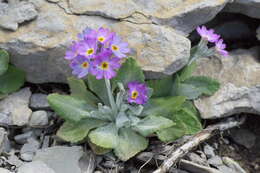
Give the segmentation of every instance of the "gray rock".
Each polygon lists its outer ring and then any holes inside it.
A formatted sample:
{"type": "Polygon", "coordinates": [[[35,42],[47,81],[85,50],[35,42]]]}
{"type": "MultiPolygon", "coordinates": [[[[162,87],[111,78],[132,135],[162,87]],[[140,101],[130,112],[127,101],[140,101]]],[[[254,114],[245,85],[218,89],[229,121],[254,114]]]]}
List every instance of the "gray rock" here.
{"type": "Polygon", "coordinates": [[[257,37],[259,41],[260,39],[260,26],[259,26],[256,32],[257,32],[257,37]]]}
{"type": "Polygon", "coordinates": [[[228,12],[239,13],[244,14],[250,17],[256,18],[260,18],[260,10],[259,12],[260,6],[260,1],[258,0],[234,0],[233,2],[228,4],[225,8],[224,11],[228,12]]]}
{"type": "Polygon", "coordinates": [[[207,158],[211,158],[215,156],[214,148],[207,144],[203,147],[203,150],[205,154],[207,157],[207,158]]]}
{"type": "Polygon", "coordinates": [[[1,10],[2,8],[2,13],[0,13],[0,27],[10,30],[15,31],[18,29],[18,24],[19,24],[35,19],[37,16],[37,12],[33,4],[32,3],[24,2],[25,1],[17,3],[11,4],[10,5],[10,6],[1,3],[0,8],[1,10]]]}
{"type": "MultiPolygon", "coordinates": [[[[39,13],[37,19],[24,26],[21,30],[12,33],[8,33],[4,30],[0,30],[0,47],[6,49],[12,54],[11,58],[11,62],[27,72],[27,81],[35,83],[58,82],[66,82],[66,77],[71,76],[71,72],[68,63],[64,58],[65,52],[71,41],[75,39],[78,33],[82,31],[86,26],[96,28],[103,26],[110,28],[117,32],[128,42],[133,50],[131,55],[136,58],[139,64],[149,77],[155,78],[167,74],[171,74],[177,71],[185,65],[190,52],[190,41],[183,36],[180,32],[172,28],[165,26],[150,24],[138,24],[125,21],[114,20],[94,15],[74,15],[68,14],[56,4],[48,2],[44,0],[38,0],[36,4],[39,9],[39,13]]],[[[206,0],[208,3],[195,3],[189,2],[182,4],[181,2],[178,7],[181,9],[187,5],[192,6],[191,12],[197,7],[202,11],[210,6],[218,9],[226,3],[215,0],[206,0]]],[[[86,1],[81,1],[77,4],[69,0],[70,6],[84,4],[86,1]]],[[[125,12],[129,7],[124,6],[128,2],[122,1],[124,9],[120,12],[125,12]]],[[[111,5],[111,2],[105,1],[105,6],[111,5]]],[[[113,13],[117,9],[113,7],[114,11],[109,8],[109,12],[113,13]]],[[[200,18],[204,21],[207,17],[200,18]]],[[[170,2],[169,0],[168,4],[164,4],[165,8],[170,2]]],[[[178,8],[170,12],[178,11],[178,8]]],[[[145,7],[149,10],[151,8],[145,7]]],[[[146,5],[142,3],[144,7],[146,5]]]]}
{"type": "Polygon", "coordinates": [[[201,117],[205,119],[210,119],[226,117],[232,115],[244,112],[249,113],[260,114],[260,65],[258,61],[259,53],[259,47],[257,47],[247,50],[240,49],[230,52],[230,56],[226,58],[222,57],[207,59],[209,58],[203,58],[198,61],[198,67],[193,75],[202,75],[211,77],[217,79],[221,84],[220,88],[214,95],[210,97],[206,97],[195,100],[195,104],[201,114],[201,117]]]}
{"type": "Polygon", "coordinates": [[[16,135],[14,138],[17,143],[21,144],[25,144],[29,138],[34,137],[34,135],[33,131],[30,131],[26,132],[22,134],[16,135]]]}
{"type": "Polygon", "coordinates": [[[24,163],[15,155],[15,151],[13,149],[9,154],[11,155],[8,157],[8,161],[7,162],[12,165],[15,165],[17,169],[18,168],[21,167],[24,163]]]}
{"type": "Polygon", "coordinates": [[[33,138],[29,138],[27,143],[23,145],[23,146],[20,151],[20,155],[22,160],[27,161],[32,161],[33,158],[37,150],[40,146],[40,143],[36,140],[33,138]]]}
{"type": "Polygon", "coordinates": [[[223,161],[225,164],[226,165],[234,171],[234,172],[239,173],[246,173],[246,172],[237,162],[232,159],[228,157],[223,157],[223,161]]]}
{"type": "Polygon", "coordinates": [[[28,106],[30,97],[31,96],[31,92],[29,88],[24,88],[17,92],[12,94],[0,101],[0,112],[6,114],[10,114],[12,122],[11,124],[13,125],[22,126],[28,124],[32,111],[30,110],[28,106]]]}
{"type": "Polygon", "coordinates": [[[9,113],[0,112],[0,124],[9,125],[13,124],[12,123],[12,121],[9,113]]]}
{"type": "Polygon", "coordinates": [[[8,152],[10,150],[9,141],[7,135],[7,133],[5,129],[0,127],[0,156],[2,152],[8,152]]]}
{"type": "Polygon", "coordinates": [[[0,168],[0,173],[11,173],[9,170],[2,168],[0,168]]]}
{"type": "Polygon", "coordinates": [[[90,173],[94,172],[94,171],[96,167],[96,163],[95,158],[96,158],[94,154],[90,151],[85,153],[84,153],[82,157],[80,158],[79,162],[79,166],[81,170],[81,173],[90,173]]]}
{"type": "Polygon", "coordinates": [[[171,167],[169,171],[167,172],[172,173],[189,173],[183,170],[178,169],[171,167]]]}
{"type": "Polygon", "coordinates": [[[37,94],[32,94],[30,101],[30,107],[33,109],[37,109],[35,110],[42,109],[49,109],[50,107],[47,100],[47,95],[45,94],[39,93],[35,93],[37,94]]]}
{"type": "Polygon", "coordinates": [[[23,166],[18,169],[18,173],[36,173],[34,172],[41,173],[58,173],[60,172],[56,172],[52,169],[47,166],[44,162],[40,161],[32,161],[34,162],[27,163],[23,165],[23,166]]]}
{"type": "Polygon", "coordinates": [[[233,129],[231,134],[230,136],[236,143],[244,146],[249,149],[253,147],[255,144],[256,139],[256,135],[254,134],[250,131],[246,129],[233,129]]]}
{"type": "Polygon", "coordinates": [[[81,173],[81,170],[79,166],[79,159],[82,157],[83,153],[83,149],[80,147],[76,146],[70,147],[60,146],[57,146],[53,147],[40,150],[38,150],[33,160],[34,161],[40,161],[44,162],[47,166],[51,168],[57,173],[81,173]]]}
{"type": "Polygon", "coordinates": [[[236,173],[238,172],[233,172],[235,171],[227,166],[223,165],[222,165],[218,167],[218,170],[222,172],[223,173],[236,173]]]}
{"type": "Polygon", "coordinates": [[[48,125],[48,116],[46,111],[35,111],[37,112],[33,112],[31,116],[31,118],[29,124],[32,127],[42,127],[48,125]]]}
{"type": "Polygon", "coordinates": [[[213,168],[212,168],[204,166],[194,163],[190,161],[184,160],[182,159],[180,162],[180,168],[193,173],[223,173],[218,170],[213,168]]]}
{"type": "Polygon", "coordinates": [[[212,165],[216,167],[222,165],[223,165],[223,161],[222,161],[221,157],[216,155],[217,156],[211,157],[212,158],[208,159],[208,162],[211,166],[212,165]]]}
{"type": "Polygon", "coordinates": [[[197,154],[192,152],[192,153],[187,154],[188,159],[193,162],[198,164],[207,166],[207,160],[202,158],[197,154]]]}

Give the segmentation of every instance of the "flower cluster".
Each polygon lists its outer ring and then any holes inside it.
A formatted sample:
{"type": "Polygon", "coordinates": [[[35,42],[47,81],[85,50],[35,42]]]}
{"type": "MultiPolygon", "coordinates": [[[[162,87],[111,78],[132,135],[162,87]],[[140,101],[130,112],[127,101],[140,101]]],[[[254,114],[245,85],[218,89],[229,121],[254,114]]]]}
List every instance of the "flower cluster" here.
{"type": "Polygon", "coordinates": [[[221,39],[220,35],[216,34],[213,29],[208,29],[204,26],[200,27],[196,27],[198,28],[196,29],[198,33],[202,38],[202,39],[215,44],[215,48],[217,52],[224,56],[227,56],[228,54],[228,52],[224,49],[226,49],[226,45],[223,41],[223,39],[221,39]]]}
{"type": "Polygon", "coordinates": [[[66,53],[65,58],[70,61],[70,66],[72,69],[72,73],[79,78],[83,78],[90,73],[98,79],[107,78],[105,79],[110,79],[116,76],[116,70],[120,68],[121,64],[121,59],[125,58],[126,54],[130,52],[130,50],[127,43],[122,41],[122,40],[116,33],[112,32],[108,29],[102,27],[97,30],[94,30],[89,28],[85,29],[82,33],[78,35],[78,41],[74,41],[66,53]]]}

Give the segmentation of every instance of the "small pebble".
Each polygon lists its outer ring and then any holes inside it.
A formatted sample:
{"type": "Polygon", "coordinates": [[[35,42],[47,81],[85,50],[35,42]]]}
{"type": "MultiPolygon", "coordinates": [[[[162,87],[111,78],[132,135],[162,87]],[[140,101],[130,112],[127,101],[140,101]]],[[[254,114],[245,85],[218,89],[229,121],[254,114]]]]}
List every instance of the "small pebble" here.
{"type": "Polygon", "coordinates": [[[207,158],[211,158],[215,156],[214,149],[214,148],[207,144],[206,144],[203,149],[204,152],[207,157],[207,158]]]}
{"type": "Polygon", "coordinates": [[[209,164],[217,167],[218,166],[223,165],[223,161],[222,161],[221,157],[216,155],[217,156],[214,156],[209,159],[208,158],[208,162],[209,164]]]}
{"type": "Polygon", "coordinates": [[[27,139],[35,135],[33,133],[32,131],[28,131],[28,132],[21,134],[15,136],[14,138],[17,143],[21,144],[25,144],[27,141],[27,139]]]}
{"type": "Polygon", "coordinates": [[[31,97],[30,102],[30,107],[33,109],[38,110],[43,109],[47,110],[45,109],[50,109],[50,107],[47,100],[47,95],[45,94],[39,93],[35,93],[37,94],[33,94],[31,97]]]}
{"type": "Polygon", "coordinates": [[[30,120],[29,125],[32,127],[42,127],[48,125],[48,116],[46,112],[47,111],[35,111],[37,112],[33,112],[30,120]]]}

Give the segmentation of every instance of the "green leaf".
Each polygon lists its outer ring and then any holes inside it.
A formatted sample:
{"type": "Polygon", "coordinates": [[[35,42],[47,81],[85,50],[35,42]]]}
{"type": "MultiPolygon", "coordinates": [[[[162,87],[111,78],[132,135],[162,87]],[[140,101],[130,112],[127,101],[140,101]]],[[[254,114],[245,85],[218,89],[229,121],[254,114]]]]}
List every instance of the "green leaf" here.
{"type": "Polygon", "coordinates": [[[132,130],[128,128],[123,128],[119,130],[119,136],[118,141],[119,141],[117,146],[114,150],[115,154],[122,160],[125,161],[129,159],[134,156],[141,151],[142,151],[147,148],[148,144],[148,140],[144,137],[136,133],[132,130]]]}
{"type": "Polygon", "coordinates": [[[185,85],[186,84],[192,85],[200,90],[202,94],[204,94],[208,96],[212,95],[219,89],[220,85],[220,84],[217,80],[204,76],[195,76],[191,77],[184,81],[185,85]]]}
{"type": "Polygon", "coordinates": [[[4,50],[0,50],[0,75],[2,75],[7,71],[9,62],[9,54],[4,50]]]}
{"type": "Polygon", "coordinates": [[[201,130],[202,128],[200,121],[196,115],[193,112],[186,108],[182,108],[180,111],[176,112],[172,118],[172,120],[176,123],[175,125],[171,127],[157,132],[159,139],[165,142],[173,141],[185,135],[189,135],[194,134],[201,130]]]}
{"type": "Polygon", "coordinates": [[[96,145],[89,140],[88,139],[88,143],[91,149],[94,153],[98,155],[102,155],[107,153],[111,151],[112,149],[103,148],[96,145]]]}
{"type": "Polygon", "coordinates": [[[93,107],[97,106],[95,105],[100,102],[98,98],[89,91],[87,89],[86,85],[84,81],[73,77],[69,77],[71,78],[68,78],[68,83],[70,88],[71,94],[73,97],[77,97],[77,98],[85,100],[87,104],[89,104],[93,106],[93,107]]]}
{"type": "Polygon", "coordinates": [[[128,57],[124,63],[123,63],[122,67],[118,70],[117,75],[112,81],[112,85],[114,89],[117,85],[117,82],[122,82],[125,87],[129,82],[134,81],[144,82],[145,78],[141,68],[138,65],[135,59],[134,59],[130,57],[129,58],[128,57]]]}
{"type": "Polygon", "coordinates": [[[163,129],[168,128],[174,125],[173,121],[172,121],[169,119],[165,118],[161,116],[148,116],[142,120],[137,124],[132,127],[135,130],[141,134],[141,135],[146,136],[150,135],[155,132],[163,129]]]}
{"type": "Polygon", "coordinates": [[[88,75],[87,81],[89,89],[95,93],[101,100],[104,104],[109,105],[110,105],[109,102],[109,98],[108,96],[106,87],[104,79],[98,80],[93,76],[92,75],[88,75]]]}
{"type": "Polygon", "coordinates": [[[188,99],[193,100],[197,98],[202,94],[200,89],[195,87],[195,86],[187,84],[182,83],[180,84],[179,84],[178,88],[175,89],[177,90],[175,90],[177,94],[178,95],[182,96],[186,96],[187,98],[188,99]]]}
{"type": "Polygon", "coordinates": [[[178,79],[182,82],[191,77],[193,72],[194,72],[195,68],[196,70],[197,65],[195,61],[193,61],[190,65],[186,65],[178,74],[179,74],[179,78],[181,79],[178,79]]]}
{"type": "Polygon", "coordinates": [[[104,121],[95,119],[91,119],[87,118],[88,119],[84,119],[76,123],[66,122],[61,126],[57,133],[57,136],[64,140],[69,142],[76,143],[81,141],[85,139],[91,129],[99,127],[104,125],[107,123],[104,121]]]}
{"type": "Polygon", "coordinates": [[[83,100],[81,100],[71,96],[55,94],[50,94],[47,98],[49,103],[52,108],[57,114],[63,118],[68,121],[77,122],[85,118],[93,118],[89,112],[93,109],[83,100]]]}
{"type": "Polygon", "coordinates": [[[118,134],[117,129],[114,123],[111,123],[105,126],[101,127],[100,127],[94,130],[89,133],[89,138],[91,142],[98,146],[105,148],[115,148],[117,146],[118,142],[118,134]]]}
{"type": "Polygon", "coordinates": [[[154,80],[150,80],[146,82],[149,87],[153,89],[153,94],[152,96],[153,98],[158,97],[163,97],[170,96],[171,91],[172,87],[173,80],[172,76],[169,76],[163,79],[154,80]]]}
{"type": "Polygon", "coordinates": [[[151,99],[150,103],[145,109],[143,114],[148,115],[154,115],[158,116],[171,117],[173,113],[181,109],[183,103],[185,102],[186,98],[185,96],[174,96],[176,97],[171,97],[161,98],[151,99]]]}
{"type": "Polygon", "coordinates": [[[21,87],[22,87],[25,81],[25,75],[24,71],[21,70],[15,67],[10,65],[7,71],[7,72],[0,76],[0,92],[4,94],[7,94],[16,91],[21,87]]]}

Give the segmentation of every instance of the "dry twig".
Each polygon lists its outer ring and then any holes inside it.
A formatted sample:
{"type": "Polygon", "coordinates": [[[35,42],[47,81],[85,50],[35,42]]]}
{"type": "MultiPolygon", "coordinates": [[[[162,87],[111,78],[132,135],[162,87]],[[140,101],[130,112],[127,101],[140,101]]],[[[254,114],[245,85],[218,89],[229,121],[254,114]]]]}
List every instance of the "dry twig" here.
{"type": "Polygon", "coordinates": [[[181,146],[172,152],[167,160],[165,160],[159,168],[152,173],[164,173],[168,171],[170,167],[172,167],[178,160],[184,156],[191,150],[202,142],[208,139],[215,134],[217,133],[215,132],[220,132],[243,124],[246,119],[244,115],[242,118],[237,119],[233,118],[229,118],[225,121],[212,125],[209,126],[198,133],[192,136],[191,136],[190,140],[189,140],[181,146]]]}

